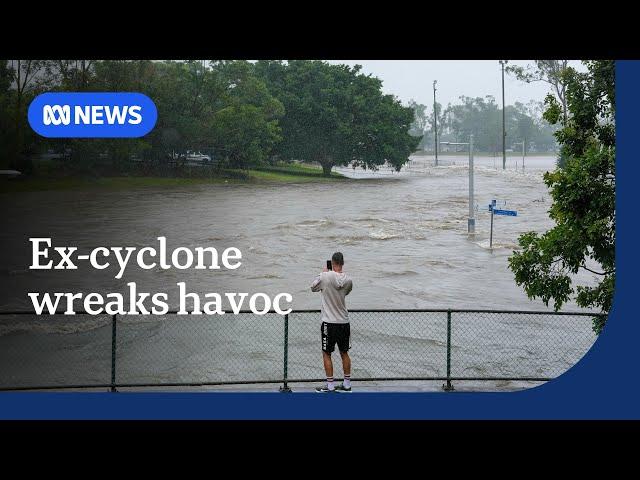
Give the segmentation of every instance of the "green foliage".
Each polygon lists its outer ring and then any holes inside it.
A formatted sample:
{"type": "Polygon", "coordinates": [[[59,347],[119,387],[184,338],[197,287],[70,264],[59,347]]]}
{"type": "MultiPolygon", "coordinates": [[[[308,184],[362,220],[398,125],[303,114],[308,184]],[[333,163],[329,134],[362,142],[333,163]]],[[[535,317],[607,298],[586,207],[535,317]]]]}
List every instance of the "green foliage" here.
{"type": "Polygon", "coordinates": [[[11,84],[12,78],[12,73],[10,69],[8,60],[0,60],[0,95],[6,95],[8,91],[11,84]]]}
{"type": "Polygon", "coordinates": [[[409,101],[409,107],[414,110],[414,120],[411,125],[409,132],[412,136],[421,137],[423,136],[430,122],[426,106],[418,103],[413,100],[409,101]]]}
{"type": "MultiPolygon", "coordinates": [[[[540,298],[547,304],[553,300],[556,311],[575,295],[576,304],[585,308],[595,308],[607,314],[612,306],[615,280],[615,132],[614,63],[610,61],[585,62],[589,72],[579,73],[571,68],[562,73],[566,88],[568,116],[565,121],[559,101],[551,95],[546,98],[547,109],[544,115],[549,122],[562,124],[556,135],[566,161],[564,167],[545,174],[544,178],[553,200],[549,213],[556,226],[541,236],[534,232],[523,234],[518,241],[522,250],[513,254],[509,261],[517,284],[523,286],[529,298],[540,298]],[[591,272],[597,279],[594,285],[574,285],[574,275],[581,270],[591,272]]],[[[596,317],[593,330],[600,334],[605,321],[596,317]]]]}
{"type": "Polygon", "coordinates": [[[221,70],[221,78],[225,87],[224,93],[220,97],[220,108],[215,110],[208,125],[215,144],[224,151],[231,167],[246,168],[253,165],[262,165],[267,161],[275,145],[282,139],[279,120],[284,114],[284,107],[268,90],[264,82],[255,76],[251,65],[244,61],[228,62],[220,66],[221,70]]]}
{"type": "MultiPolygon", "coordinates": [[[[491,95],[484,99],[476,98],[461,97],[462,105],[449,106],[446,124],[455,137],[462,140],[473,134],[475,144],[478,150],[498,152],[502,150],[502,110],[491,95]]],[[[552,130],[546,122],[533,120],[530,108],[520,103],[505,107],[506,136],[507,149],[511,147],[513,142],[520,142],[524,140],[528,146],[534,144],[538,149],[547,150],[553,150],[555,146],[555,141],[552,130]]]]}
{"type": "Polygon", "coordinates": [[[414,119],[412,108],[403,107],[393,96],[381,94],[381,80],[358,73],[360,68],[315,61],[269,62],[223,61],[33,60],[17,62],[18,68],[8,68],[5,61],[0,69],[0,149],[9,150],[2,158],[11,159],[32,155],[51,149],[68,157],[65,167],[77,173],[123,173],[143,165],[172,173],[183,164],[187,149],[212,154],[219,168],[250,168],[272,164],[280,160],[299,159],[320,162],[326,175],[334,164],[376,168],[386,162],[399,170],[420,141],[407,133],[414,119]],[[158,109],[158,119],[155,129],[142,139],[44,139],[36,136],[26,125],[26,106],[43,89],[74,91],[137,91],[151,96],[158,109]],[[21,89],[9,88],[18,78],[19,73],[21,89]]]}
{"type": "Polygon", "coordinates": [[[514,65],[507,66],[505,70],[508,74],[512,74],[518,79],[527,83],[536,82],[546,82],[551,86],[558,103],[561,107],[563,117],[563,121],[567,121],[567,104],[566,93],[567,81],[565,77],[565,73],[569,68],[569,60],[535,60],[533,64],[525,67],[514,65]]]}
{"type": "Polygon", "coordinates": [[[12,104],[10,96],[9,88],[11,84],[13,74],[9,68],[7,60],[0,60],[0,168],[7,168],[9,163],[11,143],[11,139],[7,133],[10,131],[11,127],[9,112],[12,104]]]}
{"type": "Polygon", "coordinates": [[[392,95],[383,95],[381,91],[381,81],[375,77],[362,75],[359,66],[333,65],[320,61],[295,60],[287,63],[268,61],[260,61],[254,66],[258,76],[266,82],[268,88],[282,103],[285,113],[280,122],[282,130],[282,141],[275,151],[280,160],[301,160],[319,163],[327,176],[333,166],[338,165],[376,169],[386,162],[399,171],[420,141],[408,133],[414,119],[413,110],[403,106],[392,95]]]}
{"type": "Polygon", "coordinates": [[[42,74],[51,62],[44,60],[2,60],[3,65],[0,70],[0,162],[4,167],[15,168],[27,173],[32,171],[31,155],[44,144],[43,140],[26,126],[27,108],[31,100],[48,87],[48,77],[42,74]]]}
{"type": "MultiPolygon", "coordinates": [[[[408,106],[413,109],[415,118],[410,128],[409,133],[413,136],[422,138],[417,148],[424,149],[429,149],[433,150],[434,146],[435,138],[434,132],[435,128],[433,111],[433,107],[423,105],[411,100],[408,106]],[[431,114],[429,112],[431,107],[431,114]]],[[[446,114],[449,113],[445,111],[440,103],[436,103],[437,117],[437,123],[439,142],[442,137],[442,133],[447,129],[446,125],[447,119],[446,114]]]]}
{"type": "MultiPolygon", "coordinates": [[[[477,151],[486,152],[498,152],[502,150],[502,112],[492,96],[474,98],[462,96],[459,104],[449,105],[444,109],[437,103],[439,141],[466,141],[470,134],[474,134],[474,141],[477,151]]],[[[515,105],[507,106],[505,110],[507,141],[507,148],[512,148],[515,142],[524,142],[528,153],[533,146],[538,151],[552,151],[556,149],[555,128],[541,115],[541,102],[530,102],[527,106],[517,101],[515,105]]],[[[416,119],[409,130],[413,136],[423,136],[421,128],[425,128],[421,147],[432,150],[434,140],[433,111],[428,114],[430,108],[412,101],[408,105],[414,109],[416,119]]]]}

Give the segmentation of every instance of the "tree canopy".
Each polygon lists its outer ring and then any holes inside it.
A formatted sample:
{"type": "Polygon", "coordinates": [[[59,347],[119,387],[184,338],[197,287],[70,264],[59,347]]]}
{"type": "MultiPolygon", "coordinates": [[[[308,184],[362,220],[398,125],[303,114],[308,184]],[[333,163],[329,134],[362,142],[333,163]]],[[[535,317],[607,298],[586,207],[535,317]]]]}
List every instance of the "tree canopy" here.
{"type": "MultiPolygon", "coordinates": [[[[552,300],[557,311],[574,295],[577,305],[586,308],[593,308],[607,314],[612,306],[615,278],[615,72],[613,61],[591,61],[586,63],[588,71],[581,73],[572,68],[564,70],[562,80],[566,86],[567,117],[558,98],[551,95],[546,98],[547,109],[544,115],[549,122],[562,126],[556,134],[566,161],[565,165],[545,174],[544,179],[553,200],[549,214],[557,225],[542,236],[532,231],[522,235],[519,240],[521,251],[514,252],[509,262],[517,284],[523,286],[529,298],[540,298],[547,304],[552,300]],[[574,275],[581,270],[589,271],[595,279],[595,285],[575,285],[574,275]]],[[[593,330],[600,334],[606,320],[596,316],[593,330]]]]}
{"type": "MultiPolygon", "coordinates": [[[[466,140],[470,134],[474,134],[474,142],[478,151],[489,153],[502,151],[502,112],[493,96],[471,98],[461,95],[460,103],[447,105],[444,109],[440,104],[436,105],[438,113],[437,120],[439,140],[456,142],[466,140]]],[[[519,102],[505,107],[507,142],[507,148],[524,140],[527,153],[531,150],[548,152],[556,150],[555,127],[542,117],[543,103],[532,101],[527,104],[519,102]]],[[[412,101],[409,105],[414,109],[415,119],[410,128],[410,133],[415,136],[423,137],[420,144],[422,149],[433,149],[434,136],[433,109],[412,101]]]]}
{"type": "Polygon", "coordinates": [[[278,61],[258,61],[255,66],[257,74],[265,81],[270,91],[283,103],[285,113],[280,122],[283,140],[275,150],[284,160],[301,160],[319,162],[327,176],[335,165],[375,169],[386,163],[399,170],[420,142],[408,133],[414,118],[413,109],[402,105],[394,96],[382,94],[382,82],[374,77],[360,73],[361,66],[334,65],[319,61],[294,60],[284,64],[278,61]]]}
{"type": "Polygon", "coordinates": [[[515,65],[511,65],[506,68],[507,72],[514,75],[518,79],[527,83],[538,82],[546,82],[552,87],[555,95],[562,107],[563,120],[566,121],[567,117],[566,84],[564,77],[564,72],[569,66],[569,60],[535,60],[532,65],[524,67],[515,65]]]}
{"type": "Polygon", "coordinates": [[[223,165],[234,168],[247,168],[281,160],[300,160],[320,163],[327,175],[334,165],[349,165],[374,169],[385,163],[399,170],[417,146],[418,141],[408,133],[413,118],[413,110],[400,104],[395,97],[381,93],[381,80],[360,73],[360,66],[333,65],[320,61],[224,61],[35,60],[3,62],[0,71],[0,102],[4,107],[0,112],[0,146],[4,164],[17,166],[24,154],[51,149],[68,153],[75,168],[90,168],[95,161],[107,158],[113,171],[125,170],[134,156],[158,165],[186,150],[214,152],[223,165]],[[158,108],[158,121],[153,131],[142,139],[46,139],[36,136],[26,125],[26,109],[33,97],[47,89],[74,91],[135,91],[148,94],[158,108]]]}

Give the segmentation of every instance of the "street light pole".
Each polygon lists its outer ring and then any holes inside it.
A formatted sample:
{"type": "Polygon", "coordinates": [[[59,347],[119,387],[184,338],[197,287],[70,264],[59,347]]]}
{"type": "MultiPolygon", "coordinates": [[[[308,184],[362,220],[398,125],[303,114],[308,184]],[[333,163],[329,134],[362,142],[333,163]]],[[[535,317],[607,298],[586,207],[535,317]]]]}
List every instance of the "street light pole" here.
{"type": "Polygon", "coordinates": [[[436,86],[437,80],[434,80],[433,83],[434,105],[434,134],[435,138],[434,142],[435,158],[435,166],[438,166],[438,147],[437,124],[437,120],[436,97],[436,86]]]}
{"type": "Polygon", "coordinates": [[[503,161],[503,169],[506,169],[506,138],[505,115],[505,103],[504,80],[504,67],[508,61],[499,60],[502,70],[502,107],[503,105],[502,114],[502,128],[503,132],[502,139],[503,161]]]}

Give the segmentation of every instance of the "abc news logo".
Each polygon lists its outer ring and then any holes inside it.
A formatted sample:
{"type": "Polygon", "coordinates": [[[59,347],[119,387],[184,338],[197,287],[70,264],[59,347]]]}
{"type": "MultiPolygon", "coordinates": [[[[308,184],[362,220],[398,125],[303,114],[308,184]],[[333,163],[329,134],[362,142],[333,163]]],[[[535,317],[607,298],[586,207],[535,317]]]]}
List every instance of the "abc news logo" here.
{"type": "MultiPolygon", "coordinates": [[[[95,105],[82,107],[77,104],[73,110],[73,122],[77,125],[102,125],[106,122],[109,125],[129,123],[131,125],[137,125],[143,121],[139,111],[143,108],[139,105],[125,106],[121,108],[117,105],[113,107],[106,105],[95,105]]],[[[70,125],[72,116],[70,105],[45,105],[42,110],[42,122],[46,125],[70,125]]]]}
{"type": "Polygon", "coordinates": [[[131,138],[142,137],[152,130],[157,120],[157,109],[152,100],[144,94],[129,92],[49,92],[40,95],[31,102],[28,112],[28,121],[33,130],[40,135],[49,138],[131,138]]]}
{"type": "Polygon", "coordinates": [[[87,106],[76,106],[72,109],[70,105],[44,105],[42,110],[43,114],[43,125],[70,125],[72,118],[75,124],[94,125],[99,125],[106,124],[110,125],[117,124],[122,125],[126,123],[133,125],[137,125],[141,123],[142,119],[141,112],[142,107],[138,105],[120,107],[116,105],[112,107],[108,105],[104,106],[97,105],[87,106]],[[73,117],[71,114],[73,109],[73,117]]]}

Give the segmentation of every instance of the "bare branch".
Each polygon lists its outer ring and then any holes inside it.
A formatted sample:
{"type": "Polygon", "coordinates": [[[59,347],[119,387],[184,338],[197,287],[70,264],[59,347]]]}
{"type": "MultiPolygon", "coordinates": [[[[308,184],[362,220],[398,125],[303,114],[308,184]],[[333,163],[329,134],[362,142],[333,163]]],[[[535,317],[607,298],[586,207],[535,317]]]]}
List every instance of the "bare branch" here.
{"type": "Polygon", "coordinates": [[[591,269],[582,264],[580,267],[594,274],[604,276],[611,274],[615,272],[614,270],[605,272],[598,272],[591,269]]]}

